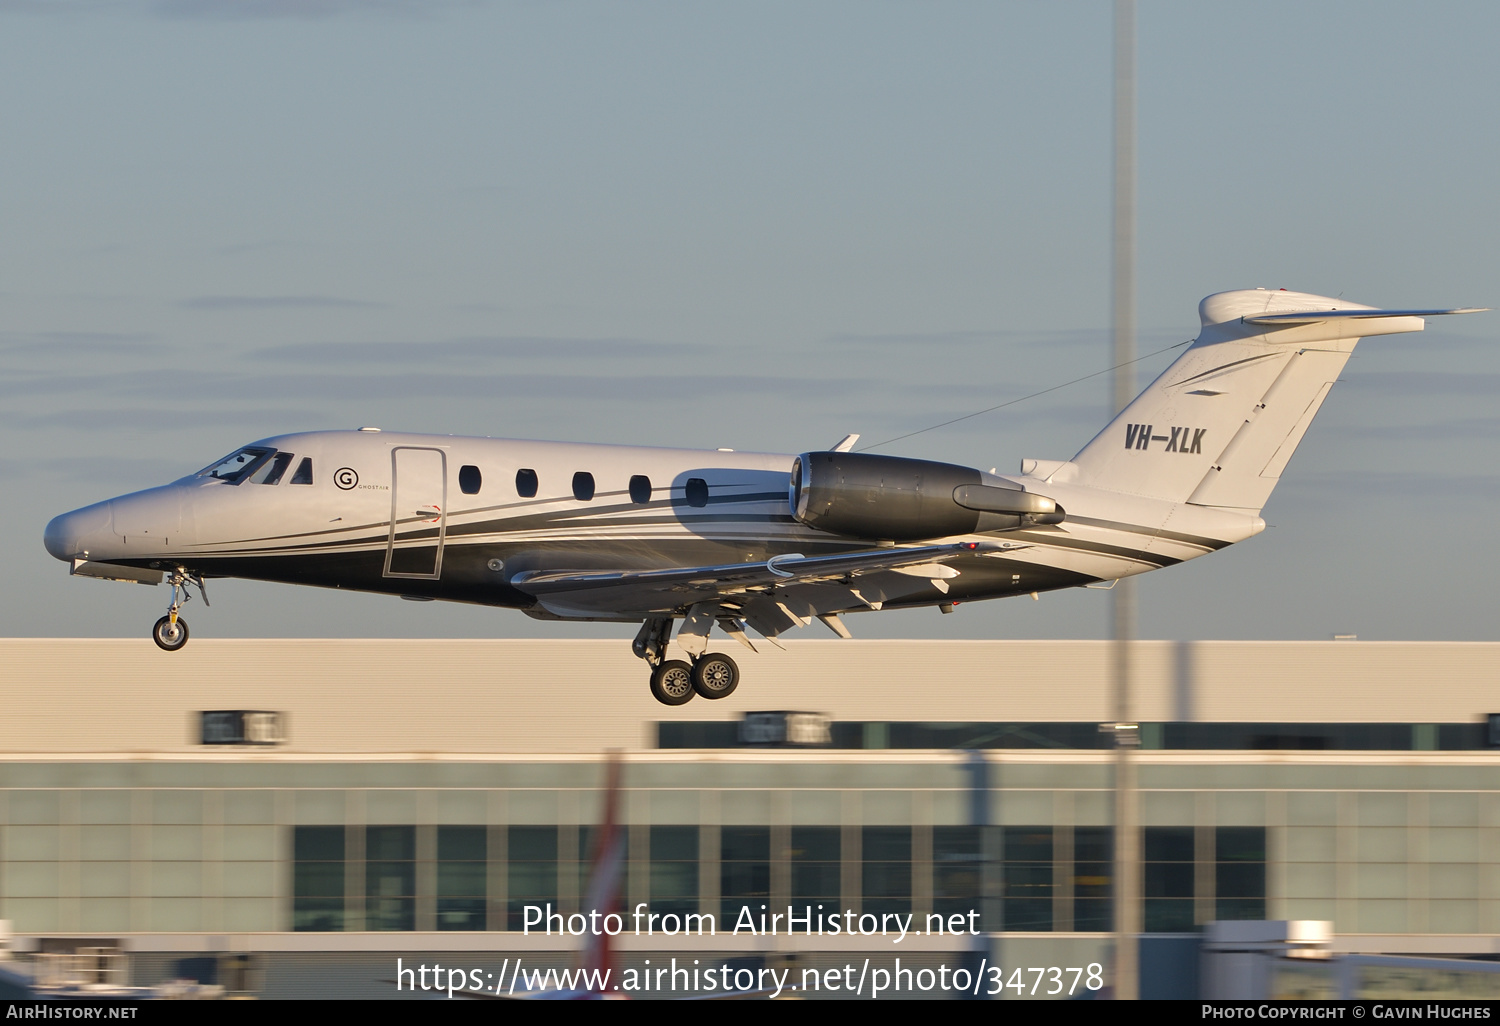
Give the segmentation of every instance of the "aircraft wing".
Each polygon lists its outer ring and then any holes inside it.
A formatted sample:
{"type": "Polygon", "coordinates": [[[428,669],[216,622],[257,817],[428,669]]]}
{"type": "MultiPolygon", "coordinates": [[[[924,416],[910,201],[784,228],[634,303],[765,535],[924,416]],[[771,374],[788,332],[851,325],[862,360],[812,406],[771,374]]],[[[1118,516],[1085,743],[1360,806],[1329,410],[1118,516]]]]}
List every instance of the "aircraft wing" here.
{"type": "Polygon", "coordinates": [[[1013,542],[964,542],[901,548],[890,547],[826,555],[783,554],[767,561],[653,570],[601,571],[525,571],[510,579],[511,585],[537,598],[543,607],[561,615],[609,612],[633,616],[681,612],[697,604],[719,602],[740,612],[762,633],[773,637],[779,625],[788,626],[843,608],[864,604],[879,609],[884,593],[861,594],[859,578],[892,571],[916,585],[939,581],[939,590],[946,590],[945,580],[959,575],[945,561],[1023,547],[1013,542]],[[769,603],[776,608],[756,615],[755,608],[769,603]]]}

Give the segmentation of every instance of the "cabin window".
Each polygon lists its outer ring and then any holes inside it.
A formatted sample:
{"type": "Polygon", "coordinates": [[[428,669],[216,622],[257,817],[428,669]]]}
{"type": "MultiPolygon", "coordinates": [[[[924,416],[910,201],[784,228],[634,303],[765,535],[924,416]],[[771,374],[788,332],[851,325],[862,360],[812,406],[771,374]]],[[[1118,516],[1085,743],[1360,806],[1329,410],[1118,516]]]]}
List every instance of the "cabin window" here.
{"type": "Polygon", "coordinates": [[[691,478],[686,481],[685,494],[688,505],[697,508],[705,507],[708,503],[708,486],[706,480],[699,478],[691,478]]]}
{"type": "Polygon", "coordinates": [[[629,494],[633,503],[642,504],[649,502],[652,490],[652,486],[649,477],[642,475],[635,475],[630,478],[629,485],[629,494]]]}
{"type": "Polygon", "coordinates": [[[290,480],[290,484],[297,485],[313,485],[313,466],[311,457],[304,457],[290,480]]]}
{"type": "Polygon", "coordinates": [[[460,468],[458,479],[461,491],[468,495],[474,495],[480,493],[482,482],[481,470],[475,465],[465,465],[460,468]]]}
{"type": "Polygon", "coordinates": [[[595,483],[592,474],[587,472],[576,472],[572,480],[572,489],[575,499],[579,501],[591,501],[595,493],[595,483]]]}
{"type": "Polygon", "coordinates": [[[278,485],[294,457],[293,453],[277,452],[273,458],[266,463],[249,478],[251,482],[267,485],[278,485]]]}
{"type": "Polygon", "coordinates": [[[533,469],[519,469],[516,475],[516,489],[519,496],[527,498],[536,496],[539,485],[537,472],[533,469]]]}
{"type": "Polygon", "coordinates": [[[243,448],[203,469],[196,476],[213,478],[233,484],[238,484],[244,477],[258,469],[262,463],[272,455],[273,449],[252,446],[243,448]]]}

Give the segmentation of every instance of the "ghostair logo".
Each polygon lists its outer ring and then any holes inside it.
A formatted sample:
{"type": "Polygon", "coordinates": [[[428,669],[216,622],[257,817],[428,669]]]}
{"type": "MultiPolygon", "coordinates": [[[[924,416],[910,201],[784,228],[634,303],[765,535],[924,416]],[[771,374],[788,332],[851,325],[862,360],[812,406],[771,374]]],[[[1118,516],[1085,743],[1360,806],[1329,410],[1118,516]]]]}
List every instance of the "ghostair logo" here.
{"type": "Polygon", "coordinates": [[[1152,442],[1165,442],[1164,451],[1191,454],[1202,454],[1202,442],[1207,429],[1192,427],[1169,427],[1170,435],[1153,434],[1154,424],[1127,424],[1125,443],[1125,449],[1147,450],[1152,442]]]}

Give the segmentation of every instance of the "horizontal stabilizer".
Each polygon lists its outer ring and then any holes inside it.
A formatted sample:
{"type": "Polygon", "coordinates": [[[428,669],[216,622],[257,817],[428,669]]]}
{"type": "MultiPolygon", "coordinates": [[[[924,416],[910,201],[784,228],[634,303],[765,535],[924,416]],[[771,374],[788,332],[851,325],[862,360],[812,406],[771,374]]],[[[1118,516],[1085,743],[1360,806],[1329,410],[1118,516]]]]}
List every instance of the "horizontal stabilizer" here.
{"type": "Polygon", "coordinates": [[[1350,309],[1283,313],[1246,316],[1241,319],[1243,323],[1270,327],[1310,324],[1335,319],[1364,319],[1398,317],[1417,317],[1455,315],[1486,312],[1489,308],[1417,309],[1389,310],[1356,308],[1350,309]]]}

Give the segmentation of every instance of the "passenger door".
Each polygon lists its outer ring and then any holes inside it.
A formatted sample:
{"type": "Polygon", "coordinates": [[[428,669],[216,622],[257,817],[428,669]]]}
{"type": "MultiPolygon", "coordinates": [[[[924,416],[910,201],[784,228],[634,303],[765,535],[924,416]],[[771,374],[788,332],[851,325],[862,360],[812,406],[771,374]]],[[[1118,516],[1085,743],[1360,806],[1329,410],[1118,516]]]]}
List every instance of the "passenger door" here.
{"type": "Polygon", "coordinates": [[[398,447],[392,450],[392,508],[384,575],[388,577],[437,580],[440,576],[446,525],[446,455],[440,448],[398,447]]]}

